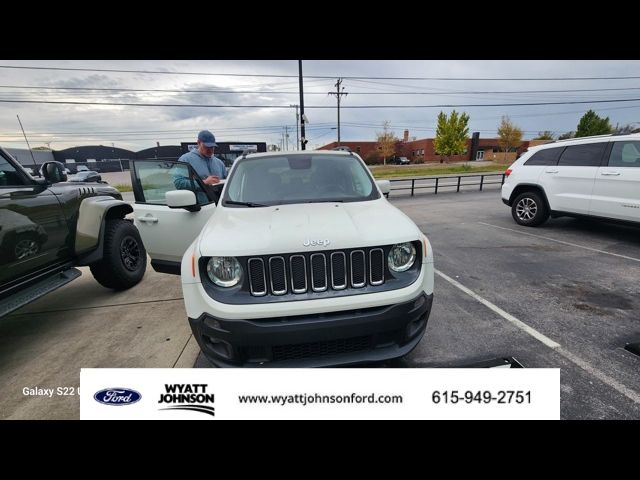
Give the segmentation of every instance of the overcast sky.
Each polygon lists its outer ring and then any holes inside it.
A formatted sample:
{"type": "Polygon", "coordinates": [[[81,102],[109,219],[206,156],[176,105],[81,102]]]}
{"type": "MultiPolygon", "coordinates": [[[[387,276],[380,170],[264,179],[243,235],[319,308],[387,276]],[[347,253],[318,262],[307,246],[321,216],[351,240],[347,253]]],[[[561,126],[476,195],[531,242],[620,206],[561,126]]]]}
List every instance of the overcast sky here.
{"type": "MultiPolygon", "coordinates": [[[[18,114],[32,147],[49,145],[56,150],[79,145],[110,145],[134,150],[195,140],[200,129],[210,129],[219,141],[281,143],[286,125],[289,132],[289,149],[296,148],[296,110],[288,105],[299,104],[298,61],[228,61],[156,60],[152,61],[0,60],[0,145],[7,147],[26,147],[17,118],[18,114]],[[179,106],[98,105],[94,103],[161,104],[179,106]],[[112,72],[99,70],[130,70],[135,72],[112,72]],[[74,104],[40,102],[80,102],[74,104]],[[8,66],[31,67],[17,69],[8,66]]],[[[534,138],[539,131],[548,130],[560,134],[575,129],[580,117],[590,108],[603,117],[608,116],[613,126],[633,123],[640,128],[640,61],[505,61],[460,60],[456,61],[417,61],[397,60],[337,61],[303,61],[305,113],[308,119],[307,129],[308,149],[337,140],[337,104],[335,95],[328,95],[339,77],[347,95],[341,97],[341,141],[374,140],[387,120],[399,138],[407,128],[412,138],[434,137],[437,113],[455,109],[470,115],[470,132],[479,131],[481,138],[494,137],[502,115],[509,115],[512,121],[523,130],[525,139],[534,138]],[[512,103],[593,102],[604,100],[626,100],[615,102],[512,106],[462,106],[512,103]],[[458,105],[454,107],[415,108],[430,105],[458,105]],[[349,108],[361,106],[385,106],[395,108],[349,108]],[[399,77],[422,77],[410,81],[399,77]]]]}

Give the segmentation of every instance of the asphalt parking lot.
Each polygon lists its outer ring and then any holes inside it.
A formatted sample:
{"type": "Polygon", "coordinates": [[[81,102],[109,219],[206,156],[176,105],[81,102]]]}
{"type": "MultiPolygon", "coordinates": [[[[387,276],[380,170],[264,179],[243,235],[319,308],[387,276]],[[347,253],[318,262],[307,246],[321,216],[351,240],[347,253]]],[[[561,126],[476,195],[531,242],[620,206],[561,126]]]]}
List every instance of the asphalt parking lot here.
{"type": "MultiPolygon", "coordinates": [[[[640,358],[624,349],[625,344],[640,341],[640,228],[565,218],[553,219],[536,229],[518,226],[512,219],[508,208],[501,203],[497,185],[483,192],[446,193],[391,197],[392,203],[409,215],[430,239],[434,252],[436,270],[434,306],[424,339],[404,360],[381,365],[387,367],[462,367],[486,360],[514,357],[527,368],[561,368],[561,419],[640,419],[640,358]]],[[[0,388],[3,394],[0,404],[0,418],[79,418],[77,396],[44,398],[23,395],[23,387],[78,386],[80,367],[207,367],[191,337],[184,310],[178,277],[148,271],[142,283],[127,292],[113,293],[99,286],[85,269],[83,277],[0,321],[0,388]]]]}
{"type": "Polygon", "coordinates": [[[640,228],[566,218],[552,219],[538,228],[521,227],[512,220],[509,209],[501,202],[498,189],[485,192],[430,195],[392,200],[396,206],[408,214],[429,237],[434,249],[436,272],[434,307],[425,338],[405,360],[407,367],[449,367],[497,357],[515,357],[527,368],[561,367],[561,417],[565,419],[640,419],[640,358],[624,349],[626,343],[640,341],[640,228]]]}

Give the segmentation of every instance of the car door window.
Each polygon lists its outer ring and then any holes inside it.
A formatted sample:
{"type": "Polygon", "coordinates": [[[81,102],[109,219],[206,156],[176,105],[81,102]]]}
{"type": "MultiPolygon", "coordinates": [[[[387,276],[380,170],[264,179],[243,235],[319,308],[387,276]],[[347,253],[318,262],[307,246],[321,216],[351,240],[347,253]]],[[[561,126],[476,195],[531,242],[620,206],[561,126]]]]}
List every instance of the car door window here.
{"type": "Polygon", "coordinates": [[[598,167],[600,166],[606,142],[599,142],[579,145],[567,146],[559,159],[558,166],[579,166],[598,167]]]}
{"type": "Polygon", "coordinates": [[[24,185],[24,182],[20,175],[17,171],[14,166],[9,163],[4,157],[0,157],[0,186],[19,186],[24,185]]]}
{"type": "Polygon", "coordinates": [[[621,142],[614,142],[609,159],[608,166],[611,167],[633,167],[640,168],[640,141],[623,141],[621,142]]]}
{"type": "Polygon", "coordinates": [[[135,178],[136,200],[143,203],[166,205],[166,192],[174,190],[189,190],[195,192],[198,205],[212,203],[212,195],[200,181],[188,164],[181,162],[135,162],[134,166],[135,172],[135,178]]]}
{"type": "Polygon", "coordinates": [[[549,148],[541,150],[533,154],[530,159],[525,162],[525,165],[530,166],[553,166],[557,165],[559,157],[564,147],[559,148],[549,148]]]}

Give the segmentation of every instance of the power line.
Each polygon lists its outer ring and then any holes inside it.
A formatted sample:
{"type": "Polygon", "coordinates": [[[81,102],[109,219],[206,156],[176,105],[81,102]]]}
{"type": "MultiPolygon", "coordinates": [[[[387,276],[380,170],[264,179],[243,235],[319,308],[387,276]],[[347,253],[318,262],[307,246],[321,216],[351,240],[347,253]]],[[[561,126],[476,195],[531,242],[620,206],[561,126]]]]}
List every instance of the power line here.
{"type": "MultiPolygon", "coordinates": [[[[454,81],[458,80],[465,81],[552,81],[575,80],[611,80],[640,79],[640,76],[603,76],[581,77],[388,77],[366,76],[349,76],[341,75],[340,77],[344,79],[375,80],[433,80],[454,81]]],[[[0,68],[11,69],[42,70],[65,71],[103,72],[120,73],[136,73],[178,75],[218,76],[239,77],[291,78],[297,78],[297,75],[263,74],[218,73],[198,72],[177,72],[150,70],[108,69],[69,67],[44,67],[28,66],[0,65],[0,68]]],[[[306,75],[305,78],[324,79],[334,79],[335,75],[331,76],[315,75],[306,75]]]]}
{"type": "MultiPolygon", "coordinates": [[[[123,88],[82,87],[62,87],[40,86],[0,85],[0,88],[33,89],[50,90],[94,91],[133,92],[148,92],[171,93],[211,93],[234,94],[298,94],[298,91],[283,91],[261,90],[248,91],[242,90],[217,90],[181,89],[145,89],[123,88]]],[[[324,95],[324,92],[307,92],[312,94],[324,95]]]]}
{"type": "MultiPolygon", "coordinates": [[[[81,132],[64,134],[43,132],[35,132],[31,131],[30,136],[39,140],[43,138],[57,138],[63,141],[86,138],[91,138],[120,137],[115,139],[119,141],[134,140],[130,136],[125,140],[125,137],[130,135],[137,136],[136,140],[145,139],[169,139],[185,138],[187,135],[177,132],[175,133],[170,131],[159,134],[168,136],[160,137],[158,133],[132,132],[109,133],[99,132],[81,132]]],[[[281,132],[283,127],[279,126],[274,128],[268,129],[253,130],[236,132],[226,132],[226,137],[234,137],[252,135],[252,136],[273,134],[281,132]]],[[[0,133],[0,139],[19,137],[19,132],[14,133],[0,133]]],[[[325,126],[315,126],[307,129],[311,131],[324,131],[327,127],[325,123],[325,126]]],[[[286,128],[294,128],[287,124],[286,128]]],[[[220,134],[220,129],[215,131],[220,134]]],[[[194,130],[188,130],[193,134],[194,130]]],[[[109,139],[109,141],[114,141],[114,139],[109,139]]]]}
{"type": "MultiPolygon", "coordinates": [[[[137,130],[115,131],[103,131],[105,130],[91,131],[59,132],[44,131],[46,132],[29,131],[31,135],[91,135],[95,134],[106,135],[111,135],[116,134],[120,135],[137,134],[147,134],[154,135],[166,133],[173,134],[177,134],[185,132],[193,134],[197,127],[187,129],[155,130],[137,130]]],[[[254,131],[260,134],[262,130],[268,130],[279,131],[283,125],[265,125],[263,126],[236,127],[216,128],[215,132],[224,132],[232,135],[237,131],[254,131]]],[[[308,129],[323,129],[332,124],[332,122],[318,122],[308,129]]],[[[19,133],[4,133],[0,132],[0,136],[14,136],[19,133]]],[[[289,125],[293,129],[293,124],[289,125]]]]}
{"type": "MultiPolygon", "coordinates": [[[[30,86],[11,85],[0,85],[0,88],[55,90],[89,91],[136,92],[182,93],[186,94],[193,93],[249,94],[298,94],[298,91],[242,90],[216,90],[166,89],[144,89],[122,88],[75,87],[30,86]]],[[[349,92],[353,95],[450,95],[462,94],[466,95],[487,94],[498,94],[563,93],[618,91],[640,90],[640,87],[628,87],[626,88],[571,89],[541,90],[519,90],[497,91],[473,91],[453,90],[433,92],[349,92]]],[[[315,95],[325,95],[325,92],[306,92],[306,94],[315,95]]],[[[27,92],[6,92],[9,93],[29,93],[27,92]]]]}
{"type": "MultiPolygon", "coordinates": [[[[494,107],[560,105],[581,104],[610,103],[640,101],[640,98],[631,98],[629,99],[601,100],[588,100],[556,102],[514,103],[472,104],[444,104],[422,105],[361,105],[341,107],[348,109],[377,109],[400,108],[447,108],[470,107],[494,107]]],[[[168,107],[197,108],[261,108],[284,109],[291,108],[287,105],[243,105],[171,104],[134,103],[124,102],[120,103],[110,102],[55,101],[39,100],[20,100],[0,99],[0,103],[54,104],[77,105],[112,106],[168,107]]],[[[317,109],[330,109],[334,106],[319,106],[307,106],[304,108],[317,109]]]]}

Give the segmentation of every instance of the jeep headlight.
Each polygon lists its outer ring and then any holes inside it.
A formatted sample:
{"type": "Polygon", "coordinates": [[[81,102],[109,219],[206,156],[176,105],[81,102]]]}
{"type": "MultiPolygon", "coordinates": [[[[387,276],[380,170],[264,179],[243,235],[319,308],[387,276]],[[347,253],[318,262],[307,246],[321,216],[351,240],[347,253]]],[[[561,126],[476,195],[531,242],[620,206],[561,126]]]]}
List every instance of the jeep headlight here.
{"type": "Polygon", "coordinates": [[[242,275],[242,269],[240,264],[235,257],[217,257],[213,256],[209,260],[206,267],[207,275],[212,282],[221,287],[232,287],[236,285],[240,282],[242,275]]]}
{"type": "Polygon", "coordinates": [[[409,242],[394,245],[389,252],[388,257],[388,266],[391,271],[396,272],[404,272],[411,268],[415,261],[416,257],[416,250],[413,244],[409,242]]]}

